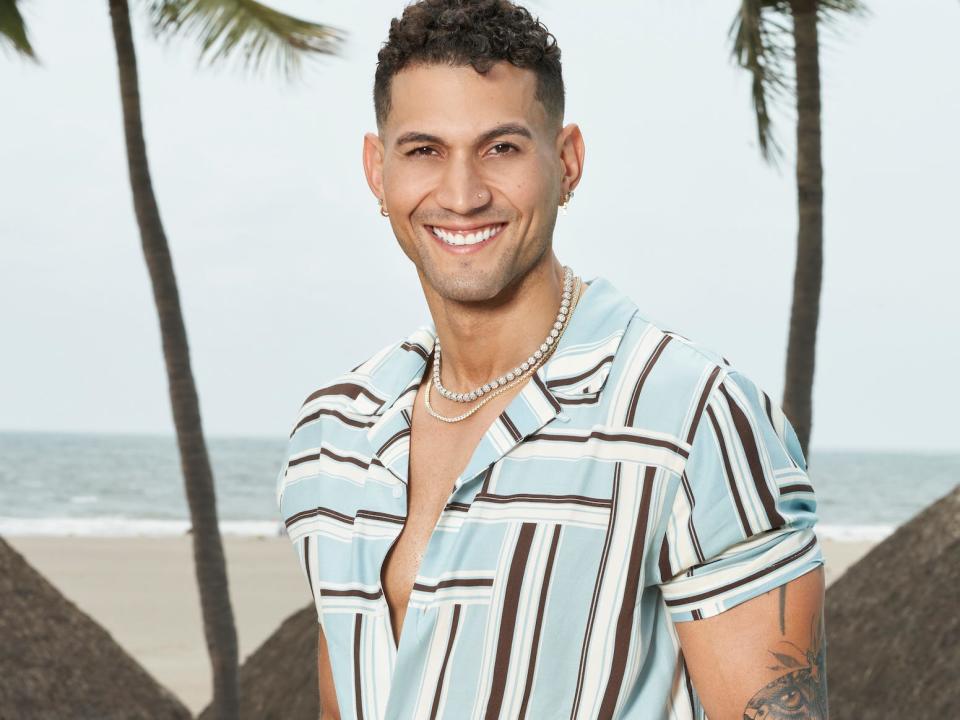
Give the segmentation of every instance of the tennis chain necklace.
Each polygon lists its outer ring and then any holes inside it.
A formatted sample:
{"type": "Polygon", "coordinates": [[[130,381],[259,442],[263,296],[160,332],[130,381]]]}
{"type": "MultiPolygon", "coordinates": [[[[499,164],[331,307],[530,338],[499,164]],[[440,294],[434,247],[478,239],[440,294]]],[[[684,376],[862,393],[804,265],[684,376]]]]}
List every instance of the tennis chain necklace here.
{"type": "Polygon", "coordinates": [[[560,311],[548,337],[531,356],[512,371],[467,393],[453,393],[442,386],[439,380],[440,368],[439,338],[435,339],[433,382],[427,384],[424,399],[425,407],[433,417],[449,423],[461,421],[473,414],[493,398],[520,383],[529,375],[535,372],[551,355],[564,331],[581,292],[582,279],[577,276],[575,284],[571,268],[565,266],[564,287],[560,311]],[[458,402],[469,402],[482,398],[468,411],[456,416],[445,416],[434,410],[430,402],[430,384],[437,386],[442,395],[458,402]]]}

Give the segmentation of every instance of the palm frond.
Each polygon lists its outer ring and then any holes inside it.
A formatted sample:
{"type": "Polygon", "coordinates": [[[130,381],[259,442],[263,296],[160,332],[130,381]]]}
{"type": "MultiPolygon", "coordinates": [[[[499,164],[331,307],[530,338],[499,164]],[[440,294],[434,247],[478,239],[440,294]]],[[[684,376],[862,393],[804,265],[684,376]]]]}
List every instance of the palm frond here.
{"type": "Polygon", "coordinates": [[[17,53],[36,61],[37,58],[27,35],[27,31],[25,22],[17,7],[18,0],[0,0],[0,47],[7,49],[12,48],[17,53]]]}
{"type": "Polygon", "coordinates": [[[162,38],[189,36],[199,42],[201,49],[198,61],[211,64],[237,56],[246,69],[257,70],[272,62],[283,76],[290,77],[298,73],[302,56],[320,54],[337,55],[346,35],[344,31],[327,25],[315,23],[285,14],[254,0],[149,0],[148,5],[152,27],[156,36],[162,38]]]}
{"type": "Polygon", "coordinates": [[[817,5],[818,13],[818,21],[825,26],[834,26],[839,19],[844,16],[862,17],[866,17],[870,15],[869,9],[859,0],[819,0],[817,5]]]}
{"type": "Polygon", "coordinates": [[[772,105],[786,97],[792,97],[794,91],[788,70],[792,49],[792,38],[789,16],[789,0],[741,0],[741,6],[730,27],[729,36],[732,42],[732,53],[734,60],[752,75],[751,94],[757,122],[757,138],[763,158],[774,165],[782,155],[782,149],[775,137],[770,112],[772,105]]]}

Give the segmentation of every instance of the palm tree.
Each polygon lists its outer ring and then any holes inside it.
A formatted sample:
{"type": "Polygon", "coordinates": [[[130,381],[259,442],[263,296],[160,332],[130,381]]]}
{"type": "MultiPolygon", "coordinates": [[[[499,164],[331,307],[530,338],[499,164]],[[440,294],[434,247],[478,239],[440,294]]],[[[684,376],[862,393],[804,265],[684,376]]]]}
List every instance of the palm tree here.
{"type": "Polygon", "coordinates": [[[741,0],[741,6],[730,28],[734,59],[752,74],[752,95],[757,124],[757,135],[762,157],[773,164],[783,154],[773,134],[769,109],[773,103],[792,96],[796,102],[797,128],[796,172],[798,207],[797,250],[782,409],[796,430],[803,452],[807,456],[812,424],[812,391],[822,271],[823,227],[823,204],[819,51],[819,24],[845,14],[864,13],[860,0],[741,0]],[[795,84],[791,84],[787,69],[792,58],[795,84]]]}
{"type": "MultiPolygon", "coordinates": [[[[201,422],[198,398],[190,361],[188,344],[171,256],[151,181],[142,126],[136,59],[127,0],[108,0],[118,66],[128,166],[135,213],[158,314],[170,395],[188,503],[191,516],[195,570],[199,588],[206,641],[213,672],[213,704],[217,718],[239,718],[238,648],[222,544],[218,525],[213,478],[201,422]]],[[[344,36],[339,30],[286,15],[253,0],[143,0],[155,37],[190,36],[201,45],[200,61],[219,62],[240,55],[243,67],[256,70],[272,59],[289,78],[296,73],[301,55],[337,53],[344,36]]],[[[16,0],[0,0],[0,42],[25,57],[37,60],[16,0]]]]}

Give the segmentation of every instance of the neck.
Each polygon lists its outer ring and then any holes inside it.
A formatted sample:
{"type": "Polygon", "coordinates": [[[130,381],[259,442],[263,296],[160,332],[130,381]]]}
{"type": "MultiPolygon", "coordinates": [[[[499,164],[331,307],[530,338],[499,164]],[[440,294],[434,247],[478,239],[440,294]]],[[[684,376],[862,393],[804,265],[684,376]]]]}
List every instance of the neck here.
{"type": "Polygon", "coordinates": [[[487,303],[463,303],[426,293],[427,302],[442,345],[442,381],[449,388],[461,391],[470,390],[512,369],[528,358],[543,341],[555,322],[560,303],[564,271],[562,264],[550,252],[544,262],[540,263],[518,282],[487,303]]]}

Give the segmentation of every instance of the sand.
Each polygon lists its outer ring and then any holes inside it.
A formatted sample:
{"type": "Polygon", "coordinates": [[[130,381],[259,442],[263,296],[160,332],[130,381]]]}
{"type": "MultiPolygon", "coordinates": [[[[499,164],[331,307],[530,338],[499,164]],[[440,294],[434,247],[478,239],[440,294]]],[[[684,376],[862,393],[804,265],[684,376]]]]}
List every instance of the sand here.
{"type": "MultiPolygon", "coordinates": [[[[211,696],[209,660],[204,640],[189,537],[139,537],[117,538],[13,536],[4,538],[71,600],[98,622],[161,683],[173,691],[196,714],[208,703],[211,696]]],[[[299,568],[294,550],[287,537],[246,537],[226,535],[224,539],[233,607],[237,625],[241,661],[256,649],[285,618],[312,600],[299,568]]],[[[821,540],[825,560],[828,585],[873,546],[874,542],[821,540]]]]}

